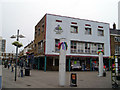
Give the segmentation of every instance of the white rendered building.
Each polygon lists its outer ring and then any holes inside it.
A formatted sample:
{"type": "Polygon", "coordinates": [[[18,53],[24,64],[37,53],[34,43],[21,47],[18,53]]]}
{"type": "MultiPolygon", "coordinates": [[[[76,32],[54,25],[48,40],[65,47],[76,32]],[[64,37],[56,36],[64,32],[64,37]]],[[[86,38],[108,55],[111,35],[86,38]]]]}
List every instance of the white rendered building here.
{"type": "MultiPolygon", "coordinates": [[[[50,14],[46,14],[40,21],[36,26],[35,33],[35,46],[36,50],[38,48],[39,50],[37,54],[36,52],[37,57],[39,57],[42,55],[40,52],[39,54],[40,48],[43,49],[44,47],[43,54],[44,56],[47,57],[47,62],[51,60],[53,63],[53,67],[55,64],[58,60],[57,56],[59,56],[58,42],[59,43],[61,38],[65,38],[67,43],[68,47],[66,54],[67,58],[66,63],[69,68],[68,67],[69,71],[72,65],[72,64],[76,63],[77,64],[78,62],[81,67],[83,63],[89,70],[91,68],[92,70],[92,63],[98,64],[98,56],[97,51],[101,49],[105,50],[104,51],[104,55],[103,56],[105,59],[109,57],[110,55],[110,37],[109,24],[107,23],[100,22],[88,20],[76,18],[69,17],[56,15],[50,14]],[[39,27],[43,27],[43,23],[44,25],[44,31],[39,27]],[[38,32],[41,36],[38,38],[37,39],[38,32]],[[44,32],[44,38],[41,37],[43,33],[44,32]],[[38,46],[37,44],[38,42],[38,46]]],[[[56,66],[58,65],[57,63],[56,66]]],[[[46,58],[44,59],[46,60],[46,58]]]]}
{"type": "Polygon", "coordinates": [[[120,29],[120,0],[118,3],[118,29],[120,29]]]}

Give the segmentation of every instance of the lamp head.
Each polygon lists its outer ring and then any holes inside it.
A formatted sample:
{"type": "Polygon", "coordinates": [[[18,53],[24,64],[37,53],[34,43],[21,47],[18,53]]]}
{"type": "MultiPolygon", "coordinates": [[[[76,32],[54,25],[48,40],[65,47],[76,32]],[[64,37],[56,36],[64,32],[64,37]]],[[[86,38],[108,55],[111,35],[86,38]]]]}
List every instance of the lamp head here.
{"type": "Polygon", "coordinates": [[[9,38],[17,38],[15,37],[17,36],[13,35],[9,38]]]}

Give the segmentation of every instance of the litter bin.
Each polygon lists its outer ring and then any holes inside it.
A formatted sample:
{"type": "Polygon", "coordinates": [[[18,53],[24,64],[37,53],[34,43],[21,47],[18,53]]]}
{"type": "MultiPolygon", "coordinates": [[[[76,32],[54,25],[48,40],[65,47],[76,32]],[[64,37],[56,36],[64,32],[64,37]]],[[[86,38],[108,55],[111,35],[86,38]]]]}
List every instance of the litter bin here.
{"type": "Polygon", "coordinates": [[[30,76],[30,68],[26,67],[25,70],[25,76],[30,76]]]}
{"type": "Polygon", "coordinates": [[[104,69],[103,73],[103,77],[106,77],[106,71],[104,69]]]}
{"type": "Polygon", "coordinates": [[[71,73],[71,77],[70,86],[73,87],[77,87],[77,77],[76,73],[71,73]]]}

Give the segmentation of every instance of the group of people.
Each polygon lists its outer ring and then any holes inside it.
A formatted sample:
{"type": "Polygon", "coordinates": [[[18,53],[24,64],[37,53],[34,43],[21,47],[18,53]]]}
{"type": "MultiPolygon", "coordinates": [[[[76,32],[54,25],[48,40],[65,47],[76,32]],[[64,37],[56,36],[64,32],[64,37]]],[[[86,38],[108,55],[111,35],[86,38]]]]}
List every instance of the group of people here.
{"type": "Polygon", "coordinates": [[[4,68],[8,68],[8,70],[11,66],[11,72],[15,71],[14,70],[15,64],[10,62],[6,62],[5,60],[4,64],[3,62],[4,68]]]}
{"type": "MultiPolygon", "coordinates": [[[[5,61],[4,63],[4,67],[10,69],[11,67],[11,72],[14,72],[15,67],[15,63],[8,61],[10,62],[5,61]]],[[[19,74],[17,75],[23,77],[23,66],[24,66],[22,62],[19,62],[18,65],[19,69],[18,67],[19,74]]]]}

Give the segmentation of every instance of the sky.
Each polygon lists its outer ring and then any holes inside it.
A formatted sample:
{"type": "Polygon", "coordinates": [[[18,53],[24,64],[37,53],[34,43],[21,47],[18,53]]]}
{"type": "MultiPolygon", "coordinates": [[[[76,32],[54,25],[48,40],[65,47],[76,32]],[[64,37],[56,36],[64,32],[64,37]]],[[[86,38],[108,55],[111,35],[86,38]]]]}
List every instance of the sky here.
{"type": "Polygon", "coordinates": [[[118,3],[120,0],[0,0],[0,36],[2,36],[5,40],[6,38],[6,52],[8,53],[15,52],[16,49],[15,48],[11,43],[17,40],[15,39],[11,39],[10,37],[17,34],[17,30],[19,29],[21,34],[25,36],[25,38],[21,38],[20,41],[21,42],[23,43],[23,47],[18,50],[20,51],[29,43],[33,40],[34,40],[34,36],[35,26],[46,13],[54,14],[59,15],[73,17],[82,19],[86,19],[96,21],[109,23],[111,28],[112,28],[113,23],[115,22],[118,27],[118,3]]]}

